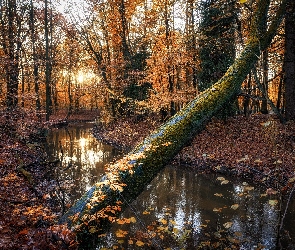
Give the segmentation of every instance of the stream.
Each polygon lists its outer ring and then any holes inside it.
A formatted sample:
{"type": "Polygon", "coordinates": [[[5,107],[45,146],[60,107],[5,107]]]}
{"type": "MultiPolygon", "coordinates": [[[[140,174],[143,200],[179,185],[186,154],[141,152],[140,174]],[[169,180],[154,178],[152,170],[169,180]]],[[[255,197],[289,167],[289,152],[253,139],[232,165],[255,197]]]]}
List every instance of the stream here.
{"type": "MultiPolygon", "coordinates": [[[[284,211],[285,204],[280,204],[280,197],[274,192],[267,192],[267,187],[253,184],[244,180],[216,174],[201,174],[183,166],[167,166],[154,179],[137,198],[127,208],[113,225],[109,233],[101,236],[100,244],[95,249],[232,249],[295,249],[295,228],[293,224],[295,217],[295,201],[291,199],[285,217],[283,227],[285,231],[284,238],[279,241],[282,248],[278,248],[278,227],[282,217],[280,210],[284,211]]],[[[97,181],[104,175],[104,165],[121,156],[121,152],[110,146],[98,141],[92,136],[92,123],[72,125],[66,128],[52,129],[49,133],[47,139],[47,152],[51,157],[59,158],[61,163],[59,167],[58,178],[63,183],[68,184],[67,191],[62,193],[66,204],[72,204],[78,199],[97,181]]]]}

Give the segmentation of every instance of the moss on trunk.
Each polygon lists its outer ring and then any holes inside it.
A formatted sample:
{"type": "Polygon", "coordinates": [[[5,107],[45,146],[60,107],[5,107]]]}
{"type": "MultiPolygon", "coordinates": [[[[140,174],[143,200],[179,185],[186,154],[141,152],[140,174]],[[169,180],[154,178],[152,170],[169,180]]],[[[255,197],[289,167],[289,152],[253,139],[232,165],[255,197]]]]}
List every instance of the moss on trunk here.
{"type": "Polygon", "coordinates": [[[59,221],[60,224],[66,223],[78,232],[93,232],[100,233],[104,230],[105,222],[112,219],[130,202],[141,193],[143,189],[166,164],[186,145],[192,140],[196,133],[200,132],[213,115],[214,115],[234,99],[239,92],[243,81],[258,59],[261,49],[261,45],[267,46],[270,42],[269,35],[274,36],[275,29],[272,30],[273,34],[266,34],[265,38],[269,41],[268,43],[258,39],[250,39],[246,47],[221,79],[210,88],[205,91],[198,96],[180,111],[152,133],[139,144],[127,155],[122,159],[109,166],[105,175],[100,182],[91,188],[59,221]],[[94,231],[94,225],[99,226],[94,231]]]}

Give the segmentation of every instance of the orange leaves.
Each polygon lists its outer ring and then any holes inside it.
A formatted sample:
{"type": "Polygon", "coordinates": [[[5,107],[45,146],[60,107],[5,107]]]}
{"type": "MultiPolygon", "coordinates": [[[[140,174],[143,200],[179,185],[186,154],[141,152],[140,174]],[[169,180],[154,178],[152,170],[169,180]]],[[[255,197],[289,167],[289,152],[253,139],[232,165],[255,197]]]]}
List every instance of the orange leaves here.
{"type": "Polygon", "coordinates": [[[134,223],[136,222],[136,218],[134,217],[129,217],[131,218],[127,218],[117,219],[116,222],[120,225],[134,223]]]}
{"type": "Polygon", "coordinates": [[[116,234],[116,237],[121,238],[125,237],[128,233],[129,232],[120,229],[118,230],[117,230],[115,234],[116,234]]]}
{"type": "Polygon", "coordinates": [[[19,232],[19,235],[24,235],[28,234],[29,230],[29,229],[26,228],[24,229],[19,232]]]}
{"type": "Polygon", "coordinates": [[[116,183],[112,183],[111,185],[110,183],[110,187],[113,191],[117,191],[122,192],[123,190],[123,186],[126,186],[126,184],[123,184],[119,183],[121,184],[116,183]]]}
{"type": "Polygon", "coordinates": [[[138,240],[137,242],[136,240],[136,245],[140,247],[144,246],[146,244],[143,242],[138,240]]]}

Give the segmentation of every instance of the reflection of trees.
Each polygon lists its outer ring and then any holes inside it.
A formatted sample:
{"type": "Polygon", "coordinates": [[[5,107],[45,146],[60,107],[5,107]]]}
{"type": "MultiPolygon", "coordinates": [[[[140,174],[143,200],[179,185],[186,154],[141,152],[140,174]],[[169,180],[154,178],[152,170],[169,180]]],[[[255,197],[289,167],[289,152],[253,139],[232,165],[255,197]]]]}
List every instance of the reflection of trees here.
{"type": "Polygon", "coordinates": [[[118,155],[118,151],[109,146],[99,142],[92,136],[90,128],[77,126],[73,127],[63,128],[50,131],[50,132],[47,138],[48,145],[47,146],[47,151],[48,155],[57,157],[60,159],[61,163],[57,178],[65,184],[65,187],[68,191],[68,200],[72,201],[78,198],[102,176],[104,172],[104,165],[111,161],[114,156],[118,155]]]}
{"type": "MultiPolygon", "coordinates": [[[[222,185],[216,179],[217,176],[209,175],[199,175],[192,171],[179,168],[167,167],[148,185],[146,189],[132,204],[132,209],[128,209],[123,213],[123,217],[132,217],[136,211],[139,220],[136,224],[124,225],[123,230],[127,230],[130,235],[136,235],[136,231],[147,231],[147,226],[164,218],[168,221],[167,227],[172,225],[168,222],[174,221],[173,227],[179,229],[177,236],[179,240],[187,227],[193,230],[182,247],[197,247],[205,239],[214,242],[221,240],[214,234],[220,230],[225,244],[230,243],[231,239],[237,239],[238,245],[247,249],[253,249],[255,245],[260,244],[265,245],[266,249],[271,249],[275,247],[277,225],[278,223],[278,212],[275,207],[269,206],[267,197],[260,198],[262,191],[257,187],[253,190],[243,191],[244,186],[240,184],[232,184],[232,180],[229,184],[222,185]],[[228,222],[233,222],[232,227],[227,230],[223,225],[228,222]],[[231,209],[232,204],[239,204],[238,210],[231,209]],[[221,208],[221,212],[214,212],[213,208],[221,208]],[[148,211],[150,214],[143,215],[143,211],[148,211]],[[222,197],[214,195],[218,193],[223,195],[222,197]],[[211,236],[204,237],[205,233],[211,236]]],[[[115,239],[109,234],[107,239],[114,241],[115,239]]],[[[112,233],[117,230],[120,226],[114,226],[112,233]]]]}
{"type": "Polygon", "coordinates": [[[268,198],[260,198],[261,192],[256,189],[250,192],[244,192],[245,186],[241,185],[235,185],[234,188],[236,192],[233,193],[232,198],[235,202],[239,204],[239,209],[235,213],[232,220],[233,224],[231,231],[232,234],[239,233],[240,237],[237,237],[243,242],[243,246],[247,249],[252,248],[259,243],[263,245],[267,249],[271,249],[275,248],[277,234],[278,220],[278,211],[275,207],[268,204],[268,198]]]}

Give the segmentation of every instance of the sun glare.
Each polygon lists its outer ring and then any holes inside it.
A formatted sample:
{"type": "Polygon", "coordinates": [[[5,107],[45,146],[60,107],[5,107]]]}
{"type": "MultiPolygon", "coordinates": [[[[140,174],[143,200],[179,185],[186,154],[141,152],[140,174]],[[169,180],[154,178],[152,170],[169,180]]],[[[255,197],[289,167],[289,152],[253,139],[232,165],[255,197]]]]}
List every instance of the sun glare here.
{"type": "Polygon", "coordinates": [[[84,81],[85,75],[84,73],[80,71],[78,74],[78,75],[77,79],[79,83],[82,83],[84,81]]]}

